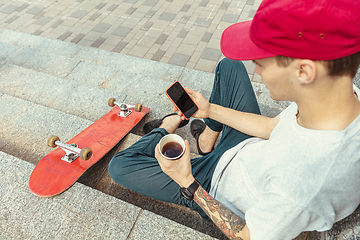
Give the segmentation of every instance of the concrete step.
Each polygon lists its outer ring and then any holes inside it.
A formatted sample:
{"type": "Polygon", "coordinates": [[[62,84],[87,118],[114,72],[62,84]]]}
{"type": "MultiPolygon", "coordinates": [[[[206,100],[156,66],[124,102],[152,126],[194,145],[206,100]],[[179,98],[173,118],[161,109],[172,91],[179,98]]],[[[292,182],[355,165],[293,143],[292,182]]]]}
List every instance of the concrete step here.
{"type": "Polygon", "coordinates": [[[40,198],[31,194],[28,189],[28,179],[35,166],[10,155],[0,152],[0,198],[2,202],[0,209],[0,239],[145,239],[215,239],[209,236],[143,209],[76,182],[70,189],[57,197],[49,198],[40,198]]]}
{"type": "Polygon", "coordinates": [[[0,150],[7,153],[27,161],[31,163],[36,164],[41,158],[52,150],[44,144],[48,136],[53,135],[58,135],[65,143],[92,123],[92,121],[72,115],[18,98],[2,93],[0,93],[0,104],[1,108],[0,115],[0,150]]]}
{"type": "MultiPolygon", "coordinates": [[[[93,121],[73,115],[32,102],[2,93],[0,93],[0,151],[33,164],[37,164],[39,160],[54,149],[46,146],[45,142],[48,137],[53,134],[59,136],[62,141],[67,141],[94,122],[93,121]]],[[[222,235],[216,227],[203,219],[195,212],[183,207],[174,204],[166,203],[149,198],[127,189],[116,183],[111,179],[107,171],[108,164],[114,154],[128,147],[140,138],[138,135],[130,134],[117,145],[97,163],[88,170],[78,181],[78,182],[97,190],[127,202],[142,209],[153,212],[184,225],[188,226],[221,239],[222,235]]]]}

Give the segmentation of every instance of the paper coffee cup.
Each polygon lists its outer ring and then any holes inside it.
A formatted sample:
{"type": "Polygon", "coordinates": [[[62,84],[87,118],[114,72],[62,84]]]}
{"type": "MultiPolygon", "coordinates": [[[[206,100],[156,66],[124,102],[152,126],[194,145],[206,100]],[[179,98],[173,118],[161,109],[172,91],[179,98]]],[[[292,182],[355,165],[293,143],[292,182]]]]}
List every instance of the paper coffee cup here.
{"type": "Polygon", "coordinates": [[[181,157],[183,154],[185,150],[185,143],[184,141],[179,135],[175,134],[168,134],[161,139],[159,145],[159,150],[161,155],[165,158],[171,160],[175,160],[181,157]]]}

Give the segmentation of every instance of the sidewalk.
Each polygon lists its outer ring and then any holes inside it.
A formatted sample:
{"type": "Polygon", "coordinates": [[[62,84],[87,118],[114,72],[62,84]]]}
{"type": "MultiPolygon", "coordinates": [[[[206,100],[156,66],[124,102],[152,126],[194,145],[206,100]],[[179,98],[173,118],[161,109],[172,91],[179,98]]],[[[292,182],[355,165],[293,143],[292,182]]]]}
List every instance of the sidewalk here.
{"type": "Polygon", "coordinates": [[[261,0],[132,0],[117,1],[113,0],[63,0],[59,1],[53,0],[46,0],[33,2],[17,0],[0,0],[0,28],[31,34],[97,48],[110,51],[184,67],[209,72],[214,72],[217,62],[223,57],[220,48],[220,38],[224,29],[234,23],[252,19],[259,5],[261,0]]]}

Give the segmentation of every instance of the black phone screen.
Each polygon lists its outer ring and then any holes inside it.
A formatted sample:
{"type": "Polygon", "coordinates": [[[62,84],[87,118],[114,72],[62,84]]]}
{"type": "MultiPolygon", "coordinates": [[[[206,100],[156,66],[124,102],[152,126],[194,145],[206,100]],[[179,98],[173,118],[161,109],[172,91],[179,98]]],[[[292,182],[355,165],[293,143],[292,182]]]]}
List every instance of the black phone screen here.
{"type": "Polygon", "coordinates": [[[184,89],[179,82],[175,82],[174,84],[167,89],[167,95],[171,98],[173,102],[180,110],[184,115],[186,118],[190,118],[198,109],[196,105],[185,91],[184,89]]]}

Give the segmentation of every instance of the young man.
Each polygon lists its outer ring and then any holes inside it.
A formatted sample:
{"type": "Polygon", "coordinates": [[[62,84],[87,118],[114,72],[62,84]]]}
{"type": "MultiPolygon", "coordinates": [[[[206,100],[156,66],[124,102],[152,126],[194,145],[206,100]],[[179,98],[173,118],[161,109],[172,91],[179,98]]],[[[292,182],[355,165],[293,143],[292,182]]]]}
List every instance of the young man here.
{"type": "Polygon", "coordinates": [[[324,231],[330,229],[334,223],[351,214],[360,203],[360,153],[360,92],[352,82],[360,63],[360,2],[348,0],[264,0],[252,21],[235,24],[224,31],[221,41],[222,51],[227,58],[221,61],[217,67],[213,90],[209,102],[198,92],[187,89],[199,108],[193,117],[204,118],[205,126],[194,119],[191,130],[197,141],[200,152],[205,153],[203,157],[191,160],[188,142],[183,156],[178,161],[170,161],[161,157],[156,146],[162,136],[174,132],[180,124],[184,125],[182,118],[176,115],[169,115],[146,125],[154,129],[131,147],[117,154],[109,164],[109,173],[115,181],[140,193],[161,200],[184,205],[196,210],[204,217],[208,216],[231,239],[293,239],[303,231],[324,231]],[[291,105],[275,118],[262,117],[244,65],[236,60],[254,60],[257,72],[275,100],[294,101],[291,105]],[[214,150],[214,144],[222,130],[222,138],[214,150]]]}

